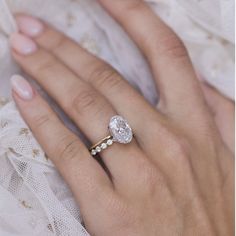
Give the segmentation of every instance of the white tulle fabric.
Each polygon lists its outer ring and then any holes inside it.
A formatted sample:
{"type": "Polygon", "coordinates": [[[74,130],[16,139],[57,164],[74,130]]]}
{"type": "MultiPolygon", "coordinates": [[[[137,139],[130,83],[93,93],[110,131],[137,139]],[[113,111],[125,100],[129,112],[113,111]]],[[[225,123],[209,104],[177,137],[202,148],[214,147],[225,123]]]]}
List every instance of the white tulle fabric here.
{"type": "MultiPolygon", "coordinates": [[[[12,14],[16,12],[26,12],[44,19],[63,31],[91,52],[107,61],[113,66],[155,106],[158,96],[157,96],[150,71],[143,57],[136,47],[122,30],[99,5],[96,0],[31,0],[0,0],[0,95],[6,98],[0,98],[0,236],[60,235],[65,236],[80,236],[89,235],[83,227],[78,205],[73,198],[71,192],[43,151],[22,119],[13,102],[8,102],[10,95],[9,77],[17,72],[23,74],[11,58],[8,42],[8,36],[17,29],[12,14]]],[[[234,100],[234,61],[233,57],[234,41],[234,0],[148,0],[151,7],[158,14],[171,26],[184,41],[188,48],[196,69],[199,74],[228,97],[234,100]]],[[[67,121],[63,113],[59,112],[68,126],[75,131],[75,127],[67,121]]]]}
{"type": "Polygon", "coordinates": [[[57,172],[52,163],[48,160],[43,151],[38,144],[27,126],[21,118],[13,102],[5,105],[0,111],[0,167],[1,171],[0,176],[0,236],[13,235],[20,235],[24,236],[37,235],[88,235],[86,231],[81,224],[81,220],[78,206],[75,202],[68,188],[57,172]]]}

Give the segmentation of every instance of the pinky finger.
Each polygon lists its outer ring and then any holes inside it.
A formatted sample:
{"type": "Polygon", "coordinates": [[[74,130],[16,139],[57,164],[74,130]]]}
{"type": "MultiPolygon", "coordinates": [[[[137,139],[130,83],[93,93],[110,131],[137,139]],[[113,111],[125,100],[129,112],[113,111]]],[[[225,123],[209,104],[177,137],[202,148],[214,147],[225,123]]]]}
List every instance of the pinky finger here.
{"type": "Polygon", "coordinates": [[[19,76],[12,76],[13,97],[23,117],[31,129],[39,143],[58,169],[70,187],[81,208],[85,223],[87,215],[90,218],[94,213],[94,205],[98,205],[98,201],[101,199],[99,193],[102,194],[108,193],[112,188],[110,180],[100,165],[91,156],[85,145],[80,141],[78,137],[65,127],[47,103],[43,99],[30,85],[26,80],[19,76]]]}

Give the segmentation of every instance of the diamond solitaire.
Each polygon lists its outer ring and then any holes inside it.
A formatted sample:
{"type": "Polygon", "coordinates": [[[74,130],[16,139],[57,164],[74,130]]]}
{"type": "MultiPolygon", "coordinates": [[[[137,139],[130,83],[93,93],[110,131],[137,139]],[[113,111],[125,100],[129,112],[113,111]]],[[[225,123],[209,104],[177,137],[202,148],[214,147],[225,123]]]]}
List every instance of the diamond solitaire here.
{"type": "Polygon", "coordinates": [[[119,116],[115,116],[111,118],[109,125],[109,129],[114,142],[122,143],[123,144],[127,144],[131,142],[133,137],[132,129],[131,128],[128,123],[123,117],[119,116]]]}
{"type": "Polygon", "coordinates": [[[133,137],[132,129],[131,128],[126,120],[122,117],[117,115],[118,116],[113,116],[110,121],[108,128],[109,128],[110,135],[106,137],[96,144],[92,146],[89,150],[92,156],[96,156],[96,155],[109,147],[113,145],[114,141],[115,142],[123,144],[127,144],[131,142],[133,137]]]}

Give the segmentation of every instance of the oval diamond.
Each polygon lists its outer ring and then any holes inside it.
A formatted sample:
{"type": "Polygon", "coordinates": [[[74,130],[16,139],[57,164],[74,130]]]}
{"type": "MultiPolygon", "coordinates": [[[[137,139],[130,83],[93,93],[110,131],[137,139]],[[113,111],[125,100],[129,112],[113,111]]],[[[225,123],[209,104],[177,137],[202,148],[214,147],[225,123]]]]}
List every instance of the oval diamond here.
{"type": "Polygon", "coordinates": [[[131,142],[133,137],[132,129],[131,128],[128,123],[123,117],[119,116],[115,116],[111,118],[109,125],[109,129],[111,133],[112,137],[113,135],[113,140],[120,143],[127,144],[131,142]]]}

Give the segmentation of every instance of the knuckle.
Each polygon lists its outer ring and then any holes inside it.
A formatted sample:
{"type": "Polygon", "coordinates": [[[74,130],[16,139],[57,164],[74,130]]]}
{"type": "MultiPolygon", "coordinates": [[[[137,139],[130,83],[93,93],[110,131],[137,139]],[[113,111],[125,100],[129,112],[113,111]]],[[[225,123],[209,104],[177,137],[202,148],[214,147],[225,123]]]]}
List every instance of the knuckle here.
{"type": "Polygon", "coordinates": [[[172,135],[170,142],[170,149],[173,156],[178,159],[178,162],[182,162],[180,163],[187,165],[185,164],[190,164],[189,151],[190,147],[188,142],[187,139],[184,138],[179,136],[172,135]]]}
{"type": "Polygon", "coordinates": [[[161,56],[166,56],[170,57],[174,59],[184,59],[188,58],[188,53],[183,43],[175,34],[176,33],[171,32],[168,36],[164,37],[159,42],[157,50],[160,57],[161,56]]]}
{"type": "Polygon", "coordinates": [[[178,138],[178,142],[177,139],[175,143],[173,146],[176,154],[180,155],[178,156],[182,156],[184,157],[188,156],[187,145],[187,144],[184,139],[178,138]]]}
{"type": "Polygon", "coordinates": [[[56,59],[52,56],[47,56],[49,55],[45,56],[43,61],[40,61],[40,63],[37,63],[36,68],[33,70],[40,75],[47,73],[54,70],[54,69],[57,64],[56,59]]]}
{"type": "Polygon", "coordinates": [[[52,46],[51,50],[54,52],[59,50],[64,47],[65,47],[65,46],[67,42],[67,41],[66,37],[62,34],[61,34],[57,36],[54,40],[53,46],[52,46]]]}
{"type": "Polygon", "coordinates": [[[131,11],[136,11],[142,8],[144,5],[142,1],[132,0],[130,1],[128,1],[126,7],[125,5],[126,9],[126,10],[131,11]]]}
{"type": "Polygon", "coordinates": [[[90,111],[88,110],[93,110],[96,106],[97,101],[97,97],[94,91],[89,90],[86,90],[79,92],[72,101],[72,106],[76,111],[77,113],[82,114],[85,112],[90,111]]]}
{"type": "Polygon", "coordinates": [[[92,79],[94,84],[95,83],[98,88],[111,89],[118,87],[122,84],[122,80],[121,78],[115,70],[108,65],[101,65],[97,67],[96,67],[91,74],[90,78],[90,82],[92,79]]]}
{"type": "Polygon", "coordinates": [[[43,115],[38,115],[33,118],[33,125],[36,126],[34,127],[38,129],[41,128],[49,123],[51,119],[51,114],[41,114],[43,115]]]}
{"type": "Polygon", "coordinates": [[[60,140],[58,143],[57,148],[57,155],[60,161],[65,162],[70,162],[74,160],[77,156],[80,150],[80,146],[77,138],[73,137],[71,136],[73,135],[64,135],[60,140]]]}

